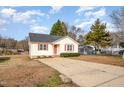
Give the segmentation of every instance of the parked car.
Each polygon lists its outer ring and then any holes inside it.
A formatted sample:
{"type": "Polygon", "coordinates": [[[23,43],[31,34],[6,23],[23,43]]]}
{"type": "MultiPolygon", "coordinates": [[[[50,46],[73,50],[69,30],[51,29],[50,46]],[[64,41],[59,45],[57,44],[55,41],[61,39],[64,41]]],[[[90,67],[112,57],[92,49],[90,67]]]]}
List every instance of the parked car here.
{"type": "Polygon", "coordinates": [[[123,55],[124,51],[124,50],[120,50],[119,53],[119,55],[123,55]]]}
{"type": "Polygon", "coordinates": [[[24,49],[17,49],[18,54],[23,54],[24,53],[24,49]]]}

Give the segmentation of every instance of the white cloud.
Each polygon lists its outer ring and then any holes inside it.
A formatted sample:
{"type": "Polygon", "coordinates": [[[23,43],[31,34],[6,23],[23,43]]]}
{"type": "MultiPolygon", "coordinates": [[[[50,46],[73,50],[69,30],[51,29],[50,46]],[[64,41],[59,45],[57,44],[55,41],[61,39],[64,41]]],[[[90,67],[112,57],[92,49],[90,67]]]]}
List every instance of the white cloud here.
{"type": "MultiPolygon", "coordinates": [[[[94,22],[97,20],[95,18],[91,18],[91,19],[84,21],[83,21],[75,26],[81,28],[84,30],[90,31],[89,30],[91,25],[95,23],[94,22]]],[[[112,32],[116,31],[115,30],[115,28],[113,24],[104,19],[100,21],[103,23],[108,23],[106,24],[107,30],[107,31],[112,32]]]]}
{"type": "Polygon", "coordinates": [[[74,22],[74,24],[78,23],[80,20],[79,19],[75,19],[74,22]]]}
{"type": "Polygon", "coordinates": [[[95,9],[97,7],[90,7],[86,6],[88,7],[84,6],[85,7],[81,6],[76,12],[79,16],[81,13],[82,12],[83,12],[95,9]]]}
{"type": "Polygon", "coordinates": [[[48,15],[46,15],[47,19],[50,19],[50,15],[46,14],[48,15]]]}
{"type": "MultiPolygon", "coordinates": [[[[6,17],[10,18],[11,21],[16,22],[22,22],[23,23],[30,22],[30,19],[31,21],[34,17],[39,16],[46,16],[46,19],[48,17],[47,14],[44,13],[39,10],[30,10],[21,12],[16,10],[12,8],[4,8],[0,10],[0,15],[3,15],[1,17],[5,19],[6,17]]],[[[7,20],[8,20],[8,19],[7,18],[7,20]]]]}
{"type": "Polygon", "coordinates": [[[96,11],[90,11],[85,13],[84,16],[87,17],[93,17],[98,18],[106,15],[106,12],[105,8],[101,8],[100,10],[96,11]]]}
{"type": "MultiPolygon", "coordinates": [[[[82,22],[81,22],[80,21],[76,23],[76,27],[83,28],[84,29],[90,28],[91,25],[93,24],[97,18],[100,18],[100,20],[104,20],[105,16],[106,16],[106,11],[105,8],[101,8],[97,10],[93,10],[93,8],[88,8],[84,10],[89,10],[89,11],[85,11],[85,13],[84,13],[84,20],[82,20],[82,22]],[[90,9],[90,10],[89,9],[90,9]]],[[[82,10],[83,11],[83,10],[82,10]]],[[[102,21],[103,22],[103,21],[102,21]]]]}
{"type": "Polygon", "coordinates": [[[12,8],[4,8],[0,10],[0,16],[1,14],[0,19],[0,30],[5,30],[7,25],[7,23],[13,23],[11,22],[18,23],[16,22],[27,25],[32,32],[43,32],[47,31],[47,28],[43,26],[39,25],[38,24],[40,20],[41,19],[37,20],[38,16],[39,18],[44,17],[46,17],[48,20],[49,16],[49,15],[40,11],[41,10],[32,10],[22,11],[16,10],[12,8]]]}
{"type": "Polygon", "coordinates": [[[30,28],[31,32],[38,33],[44,33],[49,30],[45,27],[40,25],[31,25],[30,28]]]}
{"type": "Polygon", "coordinates": [[[5,8],[1,10],[0,13],[1,14],[4,16],[7,16],[8,17],[14,14],[15,12],[16,14],[16,10],[11,8],[5,8]]]}
{"type": "Polygon", "coordinates": [[[21,22],[25,23],[26,22],[30,19],[33,17],[31,16],[44,16],[46,14],[41,12],[42,11],[36,10],[28,10],[30,11],[22,12],[18,12],[13,15],[13,20],[16,22],[21,22]]]}
{"type": "Polygon", "coordinates": [[[76,25],[76,27],[83,28],[87,26],[89,26],[94,23],[95,19],[90,18],[92,19],[88,20],[87,20],[80,23],[76,25]]]}
{"type": "Polygon", "coordinates": [[[75,26],[81,28],[85,27],[85,26],[90,24],[92,22],[85,21],[87,22],[82,22],[79,24],[75,26]]]}
{"type": "Polygon", "coordinates": [[[50,10],[50,14],[54,14],[60,11],[63,7],[64,6],[51,6],[52,9],[50,10]]]}
{"type": "Polygon", "coordinates": [[[6,20],[0,19],[0,30],[3,30],[1,31],[6,30],[6,26],[8,23],[6,20]]]}
{"type": "Polygon", "coordinates": [[[7,23],[6,20],[0,19],[0,26],[2,26],[6,24],[7,23]]]}

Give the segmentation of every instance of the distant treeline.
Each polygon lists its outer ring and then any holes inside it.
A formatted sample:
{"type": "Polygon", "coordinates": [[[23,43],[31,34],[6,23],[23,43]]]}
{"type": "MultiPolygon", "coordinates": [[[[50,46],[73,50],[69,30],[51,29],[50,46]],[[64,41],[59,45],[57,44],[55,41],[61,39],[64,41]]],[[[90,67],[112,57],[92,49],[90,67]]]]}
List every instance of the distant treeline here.
{"type": "Polygon", "coordinates": [[[0,36],[0,48],[3,49],[22,49],[26,51],[28,51],[28,38],[26,38],[23,40],[18,41],[12,38],[8,38],[0,36]]]}

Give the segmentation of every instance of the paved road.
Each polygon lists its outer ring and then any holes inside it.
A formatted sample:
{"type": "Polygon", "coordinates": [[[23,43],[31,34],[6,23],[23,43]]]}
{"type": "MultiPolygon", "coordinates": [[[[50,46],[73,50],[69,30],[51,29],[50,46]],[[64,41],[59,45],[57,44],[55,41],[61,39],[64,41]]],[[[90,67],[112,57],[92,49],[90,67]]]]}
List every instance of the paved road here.
{"type": "Polygon", "coordinates": [[[72,79],[72,81],[78,85],[83,87],[84,86],[88,87],[93,86],[108,86],[106,87],[113,86],[123,86],[124,88],[124,67],[120,67],[116,66],[108,65],[89,62],[76,60],[65,58],[47,58],[43,59],[40,59],[40,61],[57,70],[61,73],[72,79]]]}

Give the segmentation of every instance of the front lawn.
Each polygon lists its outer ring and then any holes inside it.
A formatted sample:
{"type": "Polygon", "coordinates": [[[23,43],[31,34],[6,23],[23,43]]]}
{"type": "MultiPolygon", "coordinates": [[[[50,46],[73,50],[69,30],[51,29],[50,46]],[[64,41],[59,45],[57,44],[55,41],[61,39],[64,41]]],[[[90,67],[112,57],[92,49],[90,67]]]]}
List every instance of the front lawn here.
{"type": "Polygon", "coordinates": [[[12,55],[14,56],[10,56],[10,60],[6,60],[5,62],[1,62],[0,67],[0,86],[7,87],[20,87],[18,86],[28,87],[45,86],[62,86],[60,85],[65,86],[77,86],[72,84],[68,85],[68,84],[63,85],[63,83],[59,77],[59,73],[54,69],[46,65],[35,60],[31,60],[27,55],[12,55]]]}
{"type": "Polygon", "coordinates": [[[114,56],[106,56],[92,55],[82,55],[78,57],[69,57],[72,59],[80,60],[90,62],[94,62],[98,63],[107,64],[113,65],[120,66],[124,67],[124,59],[120,58],[122,57],[114,56]]]}

